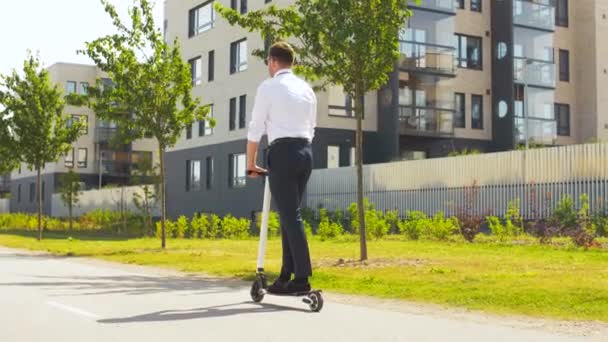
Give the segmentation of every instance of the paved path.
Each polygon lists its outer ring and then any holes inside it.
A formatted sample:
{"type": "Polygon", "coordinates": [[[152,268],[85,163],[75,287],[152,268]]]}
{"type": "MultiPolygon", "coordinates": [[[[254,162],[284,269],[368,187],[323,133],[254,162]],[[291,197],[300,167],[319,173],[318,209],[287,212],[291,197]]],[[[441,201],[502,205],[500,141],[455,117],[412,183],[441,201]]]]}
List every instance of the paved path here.
{"type": "Polygon", "coordinates": [[[535,341],[608,341],[608,335],[598,331],[592,332],[586,336],[567,334],[538,327],[515,327],[498,319],[483,320],[441,315],[389,309],[382,305],[355,303],[338,296],[330,296],[322,313],[310,313],[306,305],[295,298],[267,297],[261,305],[250,302],[247,283],[180,275],[176,272],[108,263],[84,259],[64,258],[0,248],[0,342],[51,341],[65,342],[120,341],[172,342],[183,341],[349,341],[467,341],[535,341]]]}

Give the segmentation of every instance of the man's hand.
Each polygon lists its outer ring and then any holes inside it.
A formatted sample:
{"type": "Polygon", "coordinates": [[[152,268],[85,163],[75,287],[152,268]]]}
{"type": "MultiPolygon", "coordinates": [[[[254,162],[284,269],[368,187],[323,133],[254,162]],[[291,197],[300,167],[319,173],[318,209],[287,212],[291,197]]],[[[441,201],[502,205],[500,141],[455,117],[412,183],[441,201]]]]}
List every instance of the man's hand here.
{"type": "Polygon", "coordinates": [[[263,175],[267,173],[267,170],[260,167],[254,164],[255,165],[248,165],[247,170],[247,176],[250,178],[256,178],[261,175],[263,175]]]}

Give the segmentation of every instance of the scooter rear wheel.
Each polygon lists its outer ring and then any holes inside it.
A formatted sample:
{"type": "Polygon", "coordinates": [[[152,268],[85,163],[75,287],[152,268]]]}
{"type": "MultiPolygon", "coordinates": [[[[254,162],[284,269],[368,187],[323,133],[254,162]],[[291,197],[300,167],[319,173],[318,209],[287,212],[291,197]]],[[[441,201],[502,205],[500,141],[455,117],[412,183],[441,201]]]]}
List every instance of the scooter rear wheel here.
{"type": "Polygon", "coordinates": [[[312,312],[320,312],[323,307],[324,302],[322,297],[321,292],[315,291],[313,292],[312,292],[307,296],[310,301],[309,307],[312,312]]]}

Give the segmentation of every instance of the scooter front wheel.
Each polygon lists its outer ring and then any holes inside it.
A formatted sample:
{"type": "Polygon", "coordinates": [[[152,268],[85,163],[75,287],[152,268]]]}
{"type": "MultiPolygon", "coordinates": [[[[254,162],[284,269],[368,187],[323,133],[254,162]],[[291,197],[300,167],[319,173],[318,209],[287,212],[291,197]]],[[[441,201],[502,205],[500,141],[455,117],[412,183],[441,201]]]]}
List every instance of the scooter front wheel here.
{"type": "Polygon", "coordinates": [[[250,293],[252,300],[256,303],[258,303],[262,301],[264,297],[263,290],[264,289],[263,284],[261,279],[257,279],[253,282],[250,293]]]}
{"type": "Polygon", "coordinates": [[[323,307],[324,302],[321,293],[322,292],[314,291],[309,294],[308,294],[307,298],[309,303],[310,310],[313,312],[320,312],[323,307]]]}

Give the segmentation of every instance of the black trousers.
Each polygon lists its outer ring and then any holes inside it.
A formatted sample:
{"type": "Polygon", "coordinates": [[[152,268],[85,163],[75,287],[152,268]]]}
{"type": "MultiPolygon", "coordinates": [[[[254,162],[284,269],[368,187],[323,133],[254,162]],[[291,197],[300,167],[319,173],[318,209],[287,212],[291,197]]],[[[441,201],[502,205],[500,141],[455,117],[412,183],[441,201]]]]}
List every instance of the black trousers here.
{"type": "Polygon", "coordinates": [[[312,275],[310,255],[303,222],[300,211],[300,207],[305,188],[312,170],[312,149],[310,144],[306,139],[290,138],[276,139],[268,150],[267,159],[271,194],[280,216],[283,253],[283,260],[281,275],[285,277],[295,273],[295,278],[305,278],[312,275]]]}

